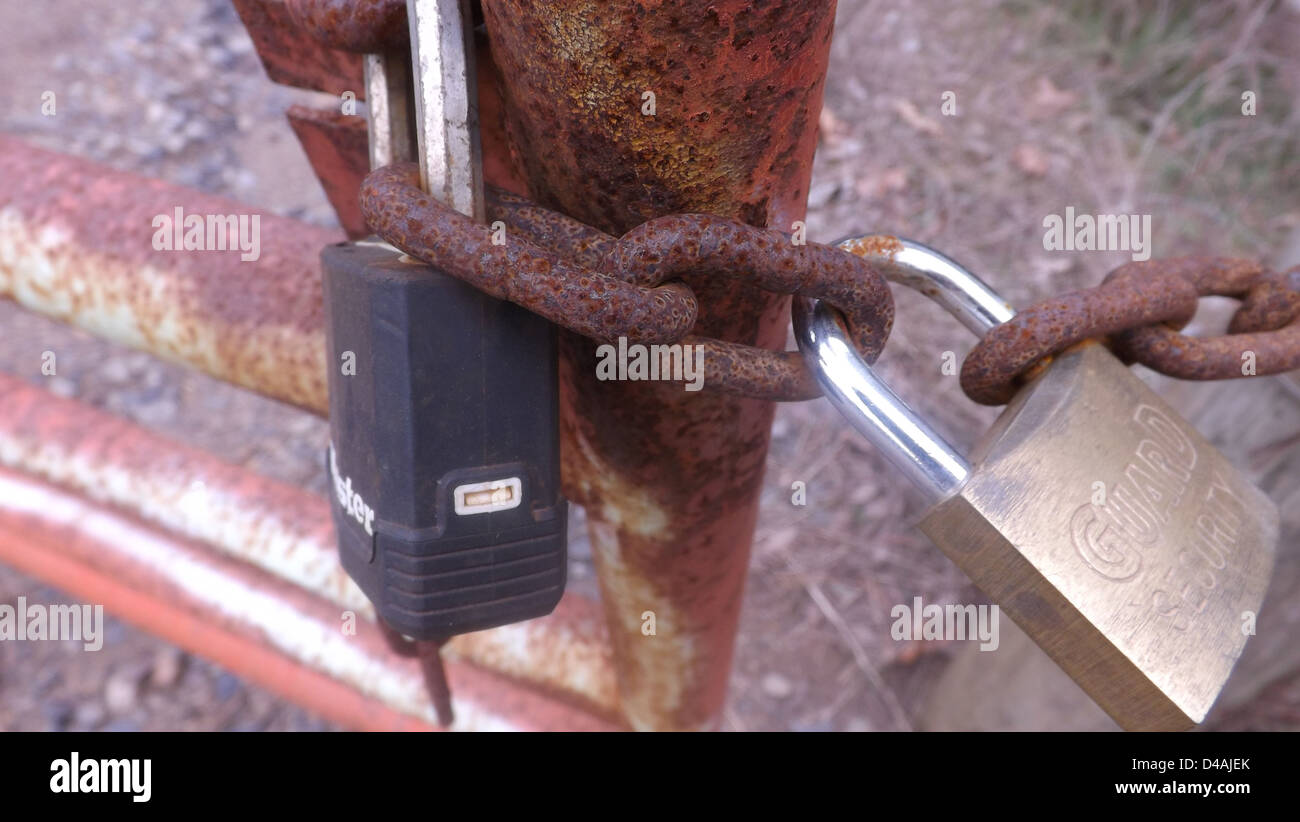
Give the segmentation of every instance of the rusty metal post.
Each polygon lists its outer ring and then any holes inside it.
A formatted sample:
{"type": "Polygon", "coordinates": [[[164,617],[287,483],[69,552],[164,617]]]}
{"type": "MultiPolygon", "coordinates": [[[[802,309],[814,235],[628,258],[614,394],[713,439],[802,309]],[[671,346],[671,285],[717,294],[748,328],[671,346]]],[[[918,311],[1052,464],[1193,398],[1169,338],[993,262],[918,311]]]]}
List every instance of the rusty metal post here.
{"type": "MultiPolygon", "coordinates": [[[[652,217],[678,212],[707,212],[788,231],[804,214],[835,9],[835,0],[790,0],[762,5],[745,0],[634,0],[616,5],[587,0],[483,0],[485,18],[503,93],[506,126],[517,161],[534,200],[616,235],[652,217]]],[[[690,729],[715,727],[725,696],[773,411],[769,402],[738,399],[651,383],[600,382],[596,378],[594,342],[566,335],[562,364],[564,485],[570,497],[585,506],[615,652],[623,711],[635,728],[690,729]]],[[[701,302],[697,333],[774,349],[785,344],[788,299],[701,273],[687,280],[701,302]]]]}

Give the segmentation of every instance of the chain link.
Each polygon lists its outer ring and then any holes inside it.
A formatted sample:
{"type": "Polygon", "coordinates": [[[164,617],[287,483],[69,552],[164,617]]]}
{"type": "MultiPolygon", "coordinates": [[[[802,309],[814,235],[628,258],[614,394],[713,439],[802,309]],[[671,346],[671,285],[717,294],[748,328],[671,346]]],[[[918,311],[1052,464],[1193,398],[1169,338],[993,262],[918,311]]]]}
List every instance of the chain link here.
{"type": "MultiPolygon", "coordinates": [[[[689,274],[696,283],[739,278],[765,290],[824,299],[845,314],[853,342],[868,363],[876,360],[893,324],[893,302],[877,261],[818,244],[795,245],[787,235],[708,215],[677,215],[650,220],[619,239],[503,191],[489,191],[489,219],[505,222],[516,235],[503,245],[493,244],[491,229],[474,223],[420,191],[416,166],[399,165],[373,171],[361,189],[365,220],[388,242],[499,298],[515,302],[578,334],[605,342],[624,336],[630,342],[703,346],[706,387],[724,393],[774,400],[805,400],[821,394],[796,352],[778,352],[692,334],[699,314],[695,293],[678,279],[689,274]]],[[[963,362],[961,385],[971,400],[997,406],[1010,400],[1022,382],[1050,362],[1052,356],[1087,339],[1104,338],[1121,358],[1178,378],[1204,380],[1279,373],[1300,367],[1300,267],[1278,275],[1248,260],[1193,257],[1129,263],[1113,271],[1100,286],[1037,302],[986,335],[963,362]],[[1225,336],[1198,339],[1179,333],[1195,312],[1199,297],[1228,296],[1242,301],[1225,336]],[[1244,367],[1246,354],[1253,354],[1253,369],[1244,367]]],[[[406,46],[407,36],[403,0],[286,0],[292,16],[312,36],[329,46],[359,53],[406,46]]]]}
{"type": "Polygon", "coordinates": [[[1211,380],[1280,373],[1300,367],[1300,267],[1280,276],[1250,260],[1190,257],[1129,263],[1115,270],[1097,287],[1043,300],[1017,313],[1013,319],[991,330],[966,358],[961,373],[961,387],[971,399],[981,404],[1000,405],[1010,400],[1020,383],[1046,364],[1052,356],[1087,339],[1105,338],[1124,362],[1138,362],[1164,374],[1184,379],[1211,380]],[[1226,335],[1197,339],[1178,332],[1195,313],[1199,296],[1224,296],[1242,300],[1226,335]]]}
{"type": "Polygon", "coordinates": [[[738,279],[767,291],[823,299],[844,313],[853,344],[868,362],[874,362],[887,340],[894,314],[889,288],[876,263],[818,243],[796,244],[790,236],[710,215],[676,215],[650,220],[617,239],[518,197],[489,190],[489,217],[510,227],[502,243],[493,243],[493,231],[450,209],[418,188],[418,168],[412,164],[398,164],[373,171],[362,184],[361,203],[366,222],[387,242],[492,295],[530,309],[566,329],[604,343],[624,337],[629,343],[700,345],[706,390],[768,400],[805,400],[820,396],[820,390],[797,352],[779,352],[693,334],[699,310],[694,292],[679,279],[689,274],[698,285],[738,279]]]}
{"type": "MultiPolygon", "coordinates": [[[[764,399],[792,401],[816,398],[821,392],[796,352],[777,352],[693,334],[699,310],[695,293],[679,279],[690,275],[697,284],[738,278],[767,291],[824,299],[844,313],[853,343],[869,364],[879,356],[893,323],[893,302],[882,272],[888,256],[858,255],[816,243],[796,245],[788,235],[709,215],[691,214],[653,218],[618,239],[517,196],[490,188],[489,219],[506,223],[512,236],[503,244],[493,245],[491,228],[478,225],[419,190],[415,165],[397,165],[371,173],[362,188],[363,213],[373,229],[393,245],[500,298],[515,302],[576,333],[606,343],[623,336],[631,343],[681,343],[703,348],[704,386],[711,391],[764,399]]],[[[1189,257],[1129,263],[1113,271],[1101,285],[1040,301],[989,332],[962,363],[961,386],[970,399],[986,405],[1006,404],[1024,380],[1049,363],[1052,356],[1087,339],[1105,339],[1121,358],[1178,378],[1204,380],[1279,373],[1300,367],[1300,268],[1278,275],[1249,260],[1189,257]],[[1242,300],[1226,335],[1198,339],[1179,333],[1205,295],[1242,300]]]]}

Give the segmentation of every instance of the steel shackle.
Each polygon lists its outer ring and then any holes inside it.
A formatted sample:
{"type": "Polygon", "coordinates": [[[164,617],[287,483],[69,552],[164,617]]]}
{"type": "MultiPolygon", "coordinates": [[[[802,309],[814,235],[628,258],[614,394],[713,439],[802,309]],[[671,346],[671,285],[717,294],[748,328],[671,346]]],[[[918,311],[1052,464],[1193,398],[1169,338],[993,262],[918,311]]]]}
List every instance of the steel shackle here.
{"type": "MultiPolygon", "coordinates": [[[[852,347],[839,312],[822,301],[795,296],[792,308],[792,322],[799,349],[831,404],[904,475],[925,494],[929,503],[937,502],[957,490],[970,474],[970,463],[924,421],[880,379],[852,347]]],[[[885,279],[910,287],[933,299],[979,337],[1015,315],[1014,309],[974,274],[936,250],[906,239],[864,237],[845,240],[836,244],[848,253],[857,253],[883,265],[885,279]],[[888,254],[862,254],[864,248],[888,248],[888,254]]]]}

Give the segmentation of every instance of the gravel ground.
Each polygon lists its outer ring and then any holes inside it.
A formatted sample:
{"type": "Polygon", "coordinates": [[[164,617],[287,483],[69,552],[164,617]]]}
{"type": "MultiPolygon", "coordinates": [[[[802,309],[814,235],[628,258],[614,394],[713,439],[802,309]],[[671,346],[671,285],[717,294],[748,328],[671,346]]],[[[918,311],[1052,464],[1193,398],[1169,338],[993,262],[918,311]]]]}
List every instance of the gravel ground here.
{"type": "MultiPolygon", "coordinates": [[[[1272,255],[1300,225],[1295,144],[1300,75],[1292,45],[1300,34],[1300,14],[1285,6],[1257,16],[1252,4],[1224,3],[1222,18],[1173,14],[1144,27],[1141,3],[1045,5],[986,1],[953,4],[841,0],[808,220],[810,238],[829,242],[851,233],[889,231],[933,243],[995,283],[1014,303],[1096,283],[1123,255],[1043,251],[1041,220],[1071,204],[1082,212],[1152,213],[1156,256],[1206,252],[1272,255]],[[1269,90],[1265,115],[1251,121],[1237,115],[1239,86],[1253,78],[1269,90]],[[950,90],[958,114],[945,117],[939,104],[950,90]]],[[[823,402],[784,407],[778,412],[725,726],[734,729],[865,730],[923,725],[926,700],[954,651],[943,643],[896,643],[889,638],[890,609],[898,602],[982,602],[963,575],[911,527],[923,506],[823,402]],[[807,482],[808,506],[790,504],[794,481],[807,482]]],[[[0,8],[1,128],[41,146],[243,200],[267,210],[329,225],[333,215],[282,115],[289,103],[333,100],[269,83],[236,16],[224,0],[133,0],[91,5],[55,0],[0,8]],[[40,115],[44,90],[58,93],[58,116],[40,115]]],[[[324,493],[318,457],[326,442],[324,423],[141,354],[120,349],[0,303],[0,368],[225,456],[259,472],[324,493]],[[44,378],[31,351],[58,351],[60,376],[44,378]]],[[[331,725],[207,663],[110,619],[105,650],[91,655],[56,643],[0,643],[0,729],[326,729],[331,725]]],[[[955,378],[936,379],[944,350],[964,354],[972,342],[957,325],[916,295],[900,294],[898,327],[879,369],[959,444],[967,447],[996,414],[962,400],[955,378]]],[[[1296,687],[1281,681],[1253,714],[1233,714],[1224,725],[1298,728],[1296,687]]],[[[0,602],[59,600],[58,591],[0,567],[0,602]]],[[[572,585],[594,595],[594,575],[582,527],[574,527],[572,585]]],[[[1298,475],[1297,430],[1277,428],[1275,474],[1298,475]]],[[[1226,388],[1203,387],[1231,404],[1226,388]]]]}

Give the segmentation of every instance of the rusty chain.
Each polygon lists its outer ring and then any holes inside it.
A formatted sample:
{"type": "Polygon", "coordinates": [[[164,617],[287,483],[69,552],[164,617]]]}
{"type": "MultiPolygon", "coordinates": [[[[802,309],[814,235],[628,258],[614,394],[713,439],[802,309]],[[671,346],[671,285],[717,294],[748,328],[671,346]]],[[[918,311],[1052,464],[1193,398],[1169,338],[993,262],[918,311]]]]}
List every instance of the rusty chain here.
{"type": "MultiPolygon", "coordinates": [[[[362,214],[381,237],[412,256],[428,261],[494,296],[517,303],[580,335],[607,342],[622,336],[633,343],[697,345],[704,349],[704,386],[725,393],[772,400],[806,400],[821,394],[797,352],[780,352],[694,335],[698,306],[692,290],[677,279],[686,274],[741,278],[764,290],[824,299],[845,314],[851,337],[866,361],[875,362],[889,334],[895,308],[875,253],[852,254],[817,243],[795,245],[787,235],[711,215],[689,214],[654,218],[618,239],[504,191],[489,191],[489,219],[504,221],[517,236],[505,244],[494,244],[490,227],[478,225],[419,190],[416,166],[400,165],[374,171],[362,184],[362,214]]],[[[960,378],[963,391],[978,404],[1001,405],[1056,354],[1087,339],[1104,339],[1125,362],[1137,362],[1176,378],[1205,380],[1280,373],[1300,367],[1300,267],[1279,275],[1247,260],[1191,257],[1129,263],[1113,271],[1101,285],[1037,302],[985,336],[964,360],[960,378]],[[1225,336],[1198,339],[1179,333],[1195,312],[1199,297],[1228,296],[1242,301],[1225,336]],[[1254,353],[1253,371],[1242,368],[1246,352],[1254,353]]],[[[308,33],[331,48],[367,53],[405,46],[408,38],[404,0],[285,0],[291,15],[308,33]]]]}
{"type": "Polygon", "coordinates": [[[806,400],[821,393],[797,352],[778,352],[691,334],[698,308],[693,291],[677,279],[687,273],[723,278],[745,277],[746,282],[768,291],[823,299],[843,312],[854,345],[869,363],[877,359],[893,324],[893,300],[876,263],[818,243],[796,244],[785,234],[710,215],[688,214],[651,219],[619,239],[503,192],[489,190],[489,219],[502,221],[514,231],[505,242],[493,243],[493,230],[449,208],[419,189],[418,166],[398,163],[372,172],[361,186],[361,206],[367,222],[382,238],[414,257],[435,263],[439,269],[497,297],[523,306],[576,333],[606,343],[623,337],[630,343],[701,346],[705,387],[722,393],[772,400],[806,400]]]}
{"type": "MultiPolygon", "coordinates": [[[[709,215],[674,215],[653,219],[616,238],[506,192],[489,189],[489,219],[505,223],[515,235],[507,244],[493,246],[490,227],[478,225],[420,191],[414,165],[383,168],[369,175],[362,189],[363,212],[373,229],[395,246],[501,298],[515,302],[572,331],[597,340],[700,345],[704,350],[704,384],[713,391],[771,400],[807,400],[820,394],[796,352],[777,352],[691,334],[698,308],[693,292],[676,278],[689,274],[742,278],[763,290],[825,299],[844,313],[854,343],[869,363],[877,359],[892,326],[893,304],[881,270],[888,254],[854,254],[820,244],[794,245],[788,235],[709,215]]],[[[1020,384],[1056,354],[1087,339],[1104,339],[1126,363],[1138,362],[1172,377],[1206,380],[1279,373],[1300,367],[1300,267],[1280,276],[1249,260],[1191,257],[1129,263],[1113,271],[1100,286],[1040,301],[991,331],[968,355],[961,370],[961,388],[975,402],[991,405],[1008,403],[1020,384]],[[1227,296],[1243,301],[1225,336],[1196,339],[1177,332],[1191,319],[1202,296],[1227,296]],[[1245,352],[1253,352],[1253,372],[1242,368],[1245,352]]]]}
{"type": "Polygon", "coordinates": [[[1138,362],[1161,373],[1182,379],[1209,380],[1281,373],[1300,367],[1300,266],[1280,276],[1249,260],[1187,257],[1129,263],[1113,271],[1099,286],[1036,302],[987,334],[968,355],[961,370],[961,387],[971,399],[981,404],[1000,405],[1009,401],[1024,378],[1033,374],[1056,354],[1087,339],[1105,338],[1124,362],[1138,362]],[[1198,298],[1205,296],[1227,296],[1243,301],[1225,335],[1209,338],[1193,338],[1178,332],[1195,314],[1198,298]],[[1252,369],[1244,368],[1243,356],[1253,352],[1252,369]]]}

